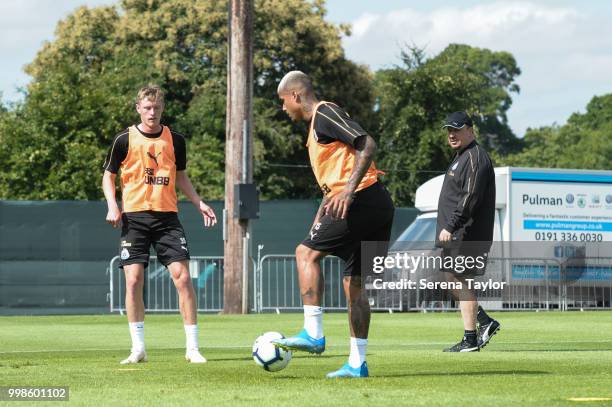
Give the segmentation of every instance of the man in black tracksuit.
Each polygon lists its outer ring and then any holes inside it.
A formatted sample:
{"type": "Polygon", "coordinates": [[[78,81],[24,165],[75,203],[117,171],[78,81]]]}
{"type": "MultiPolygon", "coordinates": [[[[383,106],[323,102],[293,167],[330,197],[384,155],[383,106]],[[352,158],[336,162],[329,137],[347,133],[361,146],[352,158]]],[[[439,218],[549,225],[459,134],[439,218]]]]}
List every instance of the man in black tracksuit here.
{"type": "Polygon", "coordinates": [[[466,280],[485,273],[487,253],[490,249],[493,238],[495,207],[495,176],[493,166],[487,153],[474,139],[473,124],[471,118],[464,112],[454,112],[448,116],[444,125],[448,132],[448,144],[457,152],[445,175],[438,203],[437,230],[437,246],[442,247],[442,256],[460,260],[470,257],[477,260],[469,263],[453,262],[454,267],[444,268],[448,281],[461,282],[463,288],[451,290],[455,299],[459,301],[465,330],[464,338],[456,345],[444,350],[448,352],[464,352],[479,351],[499,329],[500,324],[489,317],[477,303],[475,291],[469,288],[466,280]],[[480,326],[476,334],[476,319],[480,326]]]}

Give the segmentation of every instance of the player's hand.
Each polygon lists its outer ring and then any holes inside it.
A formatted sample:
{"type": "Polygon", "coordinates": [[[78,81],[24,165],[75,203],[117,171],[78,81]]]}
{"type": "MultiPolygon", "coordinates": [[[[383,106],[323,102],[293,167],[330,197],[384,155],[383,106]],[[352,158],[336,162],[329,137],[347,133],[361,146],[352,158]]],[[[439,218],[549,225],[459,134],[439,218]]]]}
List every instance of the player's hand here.
{"type": "Polygon", "coordinates": [[[200,211],[204,219],[204,226],[206,227],[210,227],[214,226],[217,222],[217,219],[213,209],[207,205],[202,201],[200,201],[199,208],[200,211]]]}
{"type": "Polygon", "coordinates": [[[348,213],[349,208],[354,199],[354,195],[352,192],[344,191],[336,195],[331,198],[324,208],[324,214],[330,214],[333,218],[345,219],[348,213]]]}
{"type": "Polygon", "coordinates": [[[451,241],[452,237],[452,234],[445,229],[444,229],[440,232],[439,237],[439,241],[442,242],[447,242],[451,241]]]}
{"type": "Polygon", "coordinates": [[[122,214],[120,209],[118,207],[109,208],[106,218],[106,221],[111,224],[114,228],[116,228],[121,226],[121,218],[122,214]]]}

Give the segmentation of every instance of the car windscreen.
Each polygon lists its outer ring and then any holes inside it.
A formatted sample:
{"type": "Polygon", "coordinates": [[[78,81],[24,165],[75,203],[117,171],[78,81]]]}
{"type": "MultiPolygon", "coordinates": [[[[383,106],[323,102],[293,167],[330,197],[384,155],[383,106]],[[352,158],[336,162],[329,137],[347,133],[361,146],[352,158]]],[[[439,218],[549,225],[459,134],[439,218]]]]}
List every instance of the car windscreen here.
{"type": "Polygon", "coordinates": [[[433,247],[434,245],[436,229],[436,217],[429,217],[427,218],[417,218],[396,240],[391,246],[390,251],[403,251],[417,249],[428,249],[433,247]]]}

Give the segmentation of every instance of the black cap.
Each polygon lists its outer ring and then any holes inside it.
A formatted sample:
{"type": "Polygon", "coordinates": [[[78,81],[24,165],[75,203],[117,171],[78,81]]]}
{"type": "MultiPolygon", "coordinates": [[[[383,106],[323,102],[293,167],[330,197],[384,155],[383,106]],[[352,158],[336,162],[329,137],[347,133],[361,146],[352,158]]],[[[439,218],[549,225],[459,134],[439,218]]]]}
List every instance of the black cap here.
{"type": "Polygon", "coordinates": [[[465,126],[473,127],[473,123],[470,117],[466,112],[462,111],[458,111],[452,113],[447,116],[443,128],[450,127],[457,129],[461,129],[465,126]]]}

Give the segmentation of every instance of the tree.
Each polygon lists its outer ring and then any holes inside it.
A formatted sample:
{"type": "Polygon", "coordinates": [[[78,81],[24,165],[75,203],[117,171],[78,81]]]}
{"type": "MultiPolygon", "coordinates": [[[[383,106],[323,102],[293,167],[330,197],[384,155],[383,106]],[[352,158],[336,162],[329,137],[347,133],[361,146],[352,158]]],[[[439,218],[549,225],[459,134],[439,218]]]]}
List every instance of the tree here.
{"type": "Polygon", "coordinates": [[[556,125],[542,127],[535,129],[528,129],[524,139],[525,147],[519,152],[500,159],[504,165],[534,167],[596,169],[609,170],[612,165],[612,143],[610,143],[610,134],[612,134],[612,93],[602,96],[596,96],[588,103],[585,114],[577,113],[572,114],[565,125],[561,126],[556,125]]]}
{"type": "Polygon", "coordinates": [[[446,133],[439,128],[447,113],[463,109],[473,116],[478,132],[479,141],[489,150],[497,151],[503,154],[517,149],[520,143],[508,126],[506,113],[511,104],[511,94],[519,90],[513,79],[521,73],[512,55],[506,52],[497,52],[452,43],[437,56],[427,59],[423,50],[415,47],[409,48],[402,53],[403,66],[376,72],[376,87],[381,154],[380,167],[389,171],[386,178],[397,205],[412,205],[417,187],[426,180],[437,174],[444,172],[452,154],[446,142],[446,133]]]}
{"type": "MultiPolygon", "coordinates": [[[[203,192],[206,199],[220,199],[223,195],[223,157],[225,133],[225,102],[227,38],[227,2],[216,0],[122,0],[121,5],[91,8],[81,7],[58,24],[54,40],[44,45],[25,71],[32,77],[24,102],[0,117],[0,155],[7,168],[0,176],[0,199],[98,199],[102,197],[100,183],[102,162],[113,136],[137,119],[133,106],[135,92],[142,85],[153,81],[167,90],[167,99],[163,122],[187,136],[188,168],[197,189],[203,192]]],[[[339,37],[349,29],[324,21],[325,12],[324,1],[290,0],[258,0],[255,6],[255,103],[255,176],[265,198],[310,196],[316,190],[314,176],[304,176],[304,170],[294,176],[287,169],[270,164],[307,163],[304,125],[293,125],[281,111],[276,94],[276,87],[281,77],[289,70],[300,69],[311,74],[323,96],[345,105],[350,112],[365,123],[372,123],[373,93],[368,69],[345,59],[339,37]]]]}

